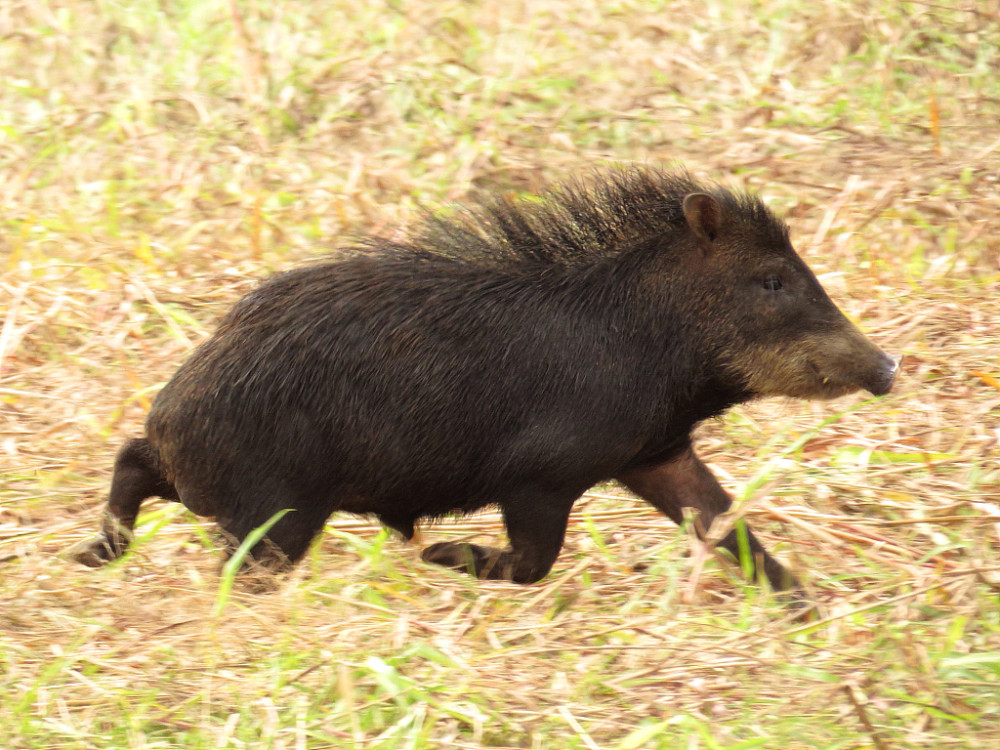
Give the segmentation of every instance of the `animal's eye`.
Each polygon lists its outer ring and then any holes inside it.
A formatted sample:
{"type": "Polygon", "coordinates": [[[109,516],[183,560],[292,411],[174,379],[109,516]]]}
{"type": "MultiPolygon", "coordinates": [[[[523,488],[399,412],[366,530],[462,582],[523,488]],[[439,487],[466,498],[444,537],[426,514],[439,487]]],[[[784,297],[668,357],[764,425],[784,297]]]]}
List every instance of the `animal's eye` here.
{"type": "Polygon", "coordinates": [[[765,277],[762,284],[764,289],[771,291],[777,291],[783,289],[783,283],[780,277],[776,275],[770,275],[765,277]]]}

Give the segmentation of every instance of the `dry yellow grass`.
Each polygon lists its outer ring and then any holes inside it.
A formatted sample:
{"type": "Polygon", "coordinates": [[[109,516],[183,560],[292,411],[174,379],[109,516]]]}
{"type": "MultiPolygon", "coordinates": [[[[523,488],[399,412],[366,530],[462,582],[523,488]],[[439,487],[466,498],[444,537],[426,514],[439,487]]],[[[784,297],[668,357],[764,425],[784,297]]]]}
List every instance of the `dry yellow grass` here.
{"type": "MultiPolygon", "coordinates": [[[[0,263],[0,747],[731,748],[988,747],[1000,740],[1000,222],[1000,20],[995,3],[783,2],[376,3],[175,2],[10,3],[0,8],[0,263]],[[134,551],[119,564],[94,572],[69,563],[63,552],[94,532],[117,446],[140,427],[154,393],[233,302],[263,276],[331,249],[349,232],[404,229],[420,209],[477,189],[522,190],[604,161],[682,162],[697,173],[760,190],[791,223],[796,244],[838,302],[883,348],[907,356],[895,393],[871,403],[756,403],[700,430],[700,450],[746,507],[768,544],[792,564],[821,608],[821,621],[801,624],[616,486],[598,488],[578,506],[556,571],[536,587],[475,581],[421,564],[417,553],[360,520],[337,515],[314,550],[274,594],[237,593],[217,616],[219,577],[212,528],[168,504],[149,504],[134,551]]],[[[497,536],[498,520],[485,515],[424,529],[424,543],[465,535],[497,536]]]]}

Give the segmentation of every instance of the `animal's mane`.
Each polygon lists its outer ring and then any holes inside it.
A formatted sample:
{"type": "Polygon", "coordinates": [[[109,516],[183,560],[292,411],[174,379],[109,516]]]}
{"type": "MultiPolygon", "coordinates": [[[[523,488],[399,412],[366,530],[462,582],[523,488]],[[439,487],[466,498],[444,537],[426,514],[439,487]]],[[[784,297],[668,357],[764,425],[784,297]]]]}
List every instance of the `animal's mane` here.
{"type": "Polygon", "coordinates": [[[685,224],[681,203],[687,194],[701,192],[715,196],[726,214],[759,227],[771,227],[784,234],[784,227],[755,194],[732,191],[713,183],[700,183],[685,171],[669,172],[653,168],[636,166],[593,173],[589,179],[578,179],[554,185],[536,196],[523,197],[489,196],[466,203],[448,213],[430,214],[408,239],[399,242],[374,239],[362,240],[362,249],[407,254],[429,259],[436,258],[507,270],[547,267],[585,267],[610,260],[638,245],[679,232],[685,224]]]}

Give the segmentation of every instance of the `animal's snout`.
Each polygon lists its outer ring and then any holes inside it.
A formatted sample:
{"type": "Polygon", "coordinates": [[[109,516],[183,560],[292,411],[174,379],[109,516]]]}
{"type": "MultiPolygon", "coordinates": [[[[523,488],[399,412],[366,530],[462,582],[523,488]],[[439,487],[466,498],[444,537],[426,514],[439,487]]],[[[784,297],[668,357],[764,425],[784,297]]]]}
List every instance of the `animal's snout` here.
{"type": "Polygon", "coordinates": [[[891,356],[883,354],[884,361],[880,367],[867,388],[874,396],[881,396],[890,392],[900,371],[903,359],[902,355],[891,356]]]}

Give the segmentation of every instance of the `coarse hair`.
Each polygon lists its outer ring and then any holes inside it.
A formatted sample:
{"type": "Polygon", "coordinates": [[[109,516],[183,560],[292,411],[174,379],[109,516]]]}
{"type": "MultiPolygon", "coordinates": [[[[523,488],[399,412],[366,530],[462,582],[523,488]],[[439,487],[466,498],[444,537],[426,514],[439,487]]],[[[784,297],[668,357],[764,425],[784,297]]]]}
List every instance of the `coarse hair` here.
{"type": "Polygon", "coordinates": [[[558,183],[535,196],[487,195],[427,216],[409,238],[397,242],[373,237],[361,240],[359,248],[368,252],[402,254],[430,260],[449,260],[502,271],[526,271],[534,269],[579,268],[610,261],[633,248],[656,239],[666,239],[685,228],[682,206],[685,195],[707,192],[718,201],[727,217],[753,227],[758,234],[762,229],[779,237],[787,237],[787,226],[776,218],[756,194],[728,189],[714,183],[701,183],[684,170],[669,171],[645,166],[630,166],[592,172],[591,177],[558,183]]]}

